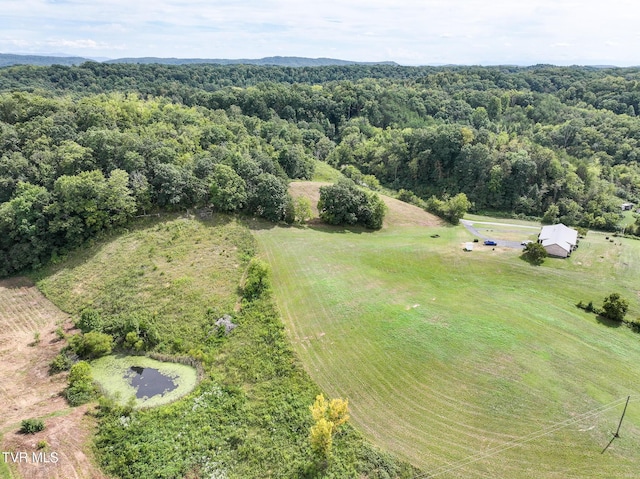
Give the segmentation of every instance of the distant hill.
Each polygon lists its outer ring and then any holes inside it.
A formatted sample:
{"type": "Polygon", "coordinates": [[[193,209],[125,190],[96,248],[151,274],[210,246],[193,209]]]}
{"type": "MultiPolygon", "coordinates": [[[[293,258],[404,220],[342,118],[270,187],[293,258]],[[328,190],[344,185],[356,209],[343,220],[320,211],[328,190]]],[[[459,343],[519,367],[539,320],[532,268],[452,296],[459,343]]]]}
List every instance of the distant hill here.
{"type": "Polygon", "coordinates": [[[326,58],[313,58],[299,57],[276,56],[257,59],[192,59],[170,58],[145,57],[141,58],[125,58],[110,60],[104,63],[108,63],[167,64],[172,65],[195,64],[212,64],[229,65],[236,64],[269,65],[295,67],[322,66],[340,65],[373,64],[377,65],[381,64],[398,65],[394,62],[360,62],[326,58]]]}
{"type": "Polygon", "coordinates": [[[81,57],[63,56],[30,55],[24,55],[0,53],[0,67],[3,67],[15,65],[35,65],[39,66],[62,65],[68,66],[81,64],[93,60],[81,57]]]}
{"type": "MultiPolygon", "coordinates": [[[[233,65],[235,64],[268,65],[291,67],[330,66],[335,65],[339,66],[348,65],[398,65],[393,61],[371,62],[360,62],[328,58],[316,58],[275,56],[258,59],[231,59],[167,58],[151,57],[108,59],[102,63],[121,64],[159,64],[172,65],[205,64],[233,65]]],[[[29,55],[0,53],[0,67],[16,65],[36,65],[40,66],[61,65],[76,65],[97,60],[80,57],[45,55],[29,55]]]]}

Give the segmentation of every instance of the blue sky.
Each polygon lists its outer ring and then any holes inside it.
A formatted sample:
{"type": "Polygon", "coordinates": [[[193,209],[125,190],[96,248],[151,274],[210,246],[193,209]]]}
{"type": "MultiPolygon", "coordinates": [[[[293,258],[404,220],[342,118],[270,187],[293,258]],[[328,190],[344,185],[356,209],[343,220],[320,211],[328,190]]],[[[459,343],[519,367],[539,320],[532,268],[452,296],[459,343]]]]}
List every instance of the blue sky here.
{"type": "Polygon", "coordinates": [[[0,0],[0,53],[62,53],[87,57],[105,57],[258,58],[275,55],[335,58],[360,61],[392,60],[402,64],[521,64],[551,63],[561,65],[575,64],[640,65],[640,3],[635,0],[367,0],[239,0],[0,0]]]}

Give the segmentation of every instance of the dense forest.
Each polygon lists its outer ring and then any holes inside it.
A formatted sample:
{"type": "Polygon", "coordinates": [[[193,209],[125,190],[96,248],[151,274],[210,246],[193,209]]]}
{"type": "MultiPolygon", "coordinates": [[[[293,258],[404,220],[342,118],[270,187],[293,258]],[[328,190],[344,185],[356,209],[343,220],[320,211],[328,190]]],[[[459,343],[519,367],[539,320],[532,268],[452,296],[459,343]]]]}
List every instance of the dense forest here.
{"type": "Polygon", "coordinates": [[[89,62],[76,67],[17,66],[0,69],[0,276],[39,265],[106,230],[125,225],[131,217],[157,210],[210,206],[223,211],[242,211],[278,222],[292,216],[292,202],[286,190],[289,179],[313,177],[314,161],[326,161],[374,190],[379,185],[402,192],[405,198],[448,198],[464,192],[476,211],[501,211],[591,228],[614,230],[620,221],[622,202],[640,203],[640,74],[640,69],[601,69],[581,67],[405,67],[394,65],[364,65],[309,67],[104,64],[89,62]]]}

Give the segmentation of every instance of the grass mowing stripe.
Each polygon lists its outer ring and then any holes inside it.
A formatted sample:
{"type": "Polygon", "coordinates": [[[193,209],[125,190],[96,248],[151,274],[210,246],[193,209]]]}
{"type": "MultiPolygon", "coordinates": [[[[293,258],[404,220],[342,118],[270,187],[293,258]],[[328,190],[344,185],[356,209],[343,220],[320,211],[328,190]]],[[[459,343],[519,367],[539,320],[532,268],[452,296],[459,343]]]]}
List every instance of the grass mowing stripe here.
{"type": "Polygon", "coordinates": [[[491,457],[511,448],[520,446],[526,443],[553,433],[577,422],[591,417],[618,406],[627,400],[622,398],[614,402],[600,407],[571,419],[561,422],[550,427],[530,434],[524,437],[506,443],[470,457],[458,463],[444,469],[437,469],[424,474],[414,476],[414,479],[418,479],[424,477],[436,477],[460,468],[479,460],[491,457]]]}
{"type": "MultiPolygon", "coordinates": [[[[640,389],[634,370],[640,356],[639,338],[626,329],[609,329],[573,306],[579,300],[599,301],[615,287],[632,300],[632,317],[640,312],[633,285],[640,281],[640,272],[624,267],[625,257],[636,257],[640,249],[636,243],[611,246],[599,235],[588,236],[569,261],[549,260],[537,269],[518,259],[517,251],[479,247],[474,253],[462,253],[462,244],[470,239],[467,231],[462,228],[389,228],[374,234],[315,227],[306,229],[276,228],[255,232],[261,248],[273,266],[275,294],[296,348],[307,369],[325,391],[350,397],[354,421],[368,436],[428,471],[573,417],[576,411],[594,408],[640,389]]],[[[500,477],[554,477],[559,467],[570,469],[585,461],[598,466],[590,468],[588,478],[606,477],[600,471],[615,471],[621,477],[632,477],[633,462],[640,457],[633,446],[640,444],[640,417],[633,415],[628,443],[620,446],[617,462],[593,454],[609,419],[606,415],[591,419],[579,431],[572,428],[555,432],[516,452],[507,451],[500,458],[484,459],[460,470],[467,477],[480,477],[500,463],[500,477]]]]}

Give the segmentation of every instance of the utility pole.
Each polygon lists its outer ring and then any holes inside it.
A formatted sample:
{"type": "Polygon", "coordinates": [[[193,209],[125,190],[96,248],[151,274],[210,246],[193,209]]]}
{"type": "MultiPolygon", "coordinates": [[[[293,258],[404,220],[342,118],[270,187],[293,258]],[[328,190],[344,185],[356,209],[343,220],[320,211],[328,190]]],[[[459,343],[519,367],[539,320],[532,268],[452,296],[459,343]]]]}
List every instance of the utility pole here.
{"type": "Polygon", "coordinates": [[[626,401],[625,406],[616,431],[613,435],[613,436],[607,445],[603,450],[601,453],[602,455],[606,451],[615,439],[620,437],[619,434],[620,428],[626,412],[628,404],[629,404],[630,396],[628,396],[626,401]]]}

